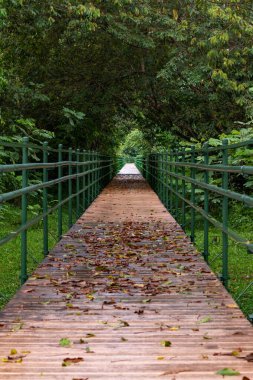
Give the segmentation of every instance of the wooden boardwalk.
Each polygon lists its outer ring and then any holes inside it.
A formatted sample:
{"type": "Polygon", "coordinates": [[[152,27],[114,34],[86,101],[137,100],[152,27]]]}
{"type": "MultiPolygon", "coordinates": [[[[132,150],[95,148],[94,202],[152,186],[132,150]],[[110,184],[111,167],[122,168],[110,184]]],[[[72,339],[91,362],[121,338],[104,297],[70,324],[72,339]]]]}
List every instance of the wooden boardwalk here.
{"type": "Polygon", "coordinates": [[[178,225],[163,206],[155,194],[141,176],[136,174],[117,176],[59,243],[7,306],[0,316],[0,380],[56,379],[60,380],[135,379],[152,380],[157,378],[174,380],[223,379],[215,372],[228,368],[238,373],[232,379],[253,380],[253,328],[237,307],[230,296],[207,266],[178,225]]]}

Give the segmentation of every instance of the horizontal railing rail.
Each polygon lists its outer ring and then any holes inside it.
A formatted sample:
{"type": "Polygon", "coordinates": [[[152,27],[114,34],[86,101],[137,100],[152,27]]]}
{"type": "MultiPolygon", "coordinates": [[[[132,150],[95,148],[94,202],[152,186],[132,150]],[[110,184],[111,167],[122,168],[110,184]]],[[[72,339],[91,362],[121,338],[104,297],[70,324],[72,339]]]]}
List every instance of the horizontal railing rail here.
{"type": "Polygon", "coordinates": [[[122,159],[108,156],[92,151],[66,149],[60,144],[57,149],[49,147],[47,141],[42,145],[30,143],[26,136],[22,142],[6,142],[0,141],[0,149],[6,151],[12,149],[18,153],[15,163],[5,162],[0,164],[0,185],[2,176],[10,174],[17,178],[17,173],[21,173],[21,185],[17,188],[0,193],[0,207],[9,202],[14,202],[17,198],[21,199],[20,207],[21,215],[21,222],[19,226],[15,231],[11,231],[4,236],[0,236],[0,246],[1,246],[21,235],[21,247],[20,276],[21,284],[25,282],[28,276],[27,266],[28,250],[28,242],[27,233],[32,226],[42,222],[43,234],[43,253],[45,257],[48,253],[49,249],[49,215],[57,211],[57,222],[58,240],[61,238],[63,230],[63,206],[67,205],[68,221],[68,226],[70,229],[73,224],[73,214],[76,221],[111,179],[114,175],[123,165],[122,159]],[[29,202],[29,198],[32,194],[40,192],[41,212],[37,215],[33,217],[29,217],[28,210],[29,202]],[[52,191],[49,198],[49,190],[52,191]],[[33,162],[36,155],[36,162],[33,162]]]}
{"type": "Polygon", "coordinates": [[[139,156],[136,160],[137,166],[170,212],[181,225],[184,230],[189,226],[191,241],[195,242],[196,216],[200,215],[203,219],[203,253],[205,260],[209,263],[209,253],[210,249],[209,232],[211,224],[220,231],[222,236],[222,272],[220,277],[224,285],[228,288],[229,274],[229,239],[233,239],[236,243],[247,249],[247,253],[253,253],[253,240],[244,237],[229,227],[229,201],[238,202],[252,210],[253,205],[253,186],[246,188],[240,193],[236,187],[232,187],[231,180],[237,175],[249,180],[253,174],[253,167],[243,160],[235,165],[229,155],[241,147],[248,150],[249,158],[251,151],[253,157],[253,139],[228,145],[228,140],[224,139],[218,147],[210,147],[206,142],[200,150],[193,147],[181,147],[160,153],[152,153],[146,156],[139,156]],[[217,196],[220,200],[221,219],[212,213],[210,204],[217,196]],[[187,212],[188,208],[190,212],[189,217],[187,212]]]}

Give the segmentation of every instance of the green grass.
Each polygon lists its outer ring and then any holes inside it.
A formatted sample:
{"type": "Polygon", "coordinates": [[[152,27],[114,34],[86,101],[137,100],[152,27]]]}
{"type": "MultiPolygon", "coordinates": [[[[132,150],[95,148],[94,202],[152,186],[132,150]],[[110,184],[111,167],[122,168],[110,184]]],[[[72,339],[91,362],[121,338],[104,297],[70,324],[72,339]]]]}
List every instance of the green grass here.
{"type": "MultiPolygon", "coordinates": [[[[230,239],[229,244],[229,291],[235,300],[243,292],[246,287],[252,283],[252,286],[248,289],[244,295],[239,298],[237,302],[246,316],[253,314],[253,254],[249,254],[246,249],[234,241],[230,239]]],[[[232,206],[230,210],[230,228],[249,240],[252,241],[253,221],[253,210],[236,206],[232,206]]],[[[219,276],[222,272],[222,240],[221,233],[217,228],[210,227],[209,234],[209,264],[212,270],[219,276]]],[[[203,252],[203,221],[197,224],[195,239],[195,244],[200,252],[203,252]]]]}
{"type": "MultiPolygon", "coordinates": [[[[17,238],[0,247],[0,308],[4,306],[13,296],[20,286],[20,247],[21,243],[20,235],[17,238]]],[[[28,234],[28,273],[31,274],[43,259],[43,227],[41,222],[39,224],[29,229],[28,234]]],[[[1,237],[3,237],[11,232],[16,230],[20,225],[20,209],[13,206],[9,206],[2,214],[2,218],[0,222],[0,229],[1,237]]],[[[57,243],[57,214],[56,212],[49,216],[49,250],[57,243]]],[[[63,232],[66,232],[68,228],[67,226],[68,216],[67,211],[63,209],[63,232]]],[[[34,217],[30,211],[29,217],[34,217]]]]}

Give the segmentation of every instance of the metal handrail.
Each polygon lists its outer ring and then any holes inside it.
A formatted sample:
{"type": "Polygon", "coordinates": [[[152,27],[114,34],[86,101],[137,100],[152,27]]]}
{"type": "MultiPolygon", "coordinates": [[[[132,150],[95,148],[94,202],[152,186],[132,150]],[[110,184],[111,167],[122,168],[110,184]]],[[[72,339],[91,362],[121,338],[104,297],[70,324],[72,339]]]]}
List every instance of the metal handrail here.
{"type": "Polygon", "coordinates": [[[20,235],[21,235],[21,260],[20,277],[21,283],[25,282],[28,276],[27,269],[28,243],[27,236],[27,231],[33,226],[42,221],[43,227],[43,252],[45,257],[48,253],[48,242],[49,236],[48,219],[49,215],[55,211],[58,211],[58,239],[62,237],[63,213],[63,205],[68,204],[68,226],[71,227],[73,223],[73,201],[75,201],[76,213],[77,218],[86,210],[89,205],[97,196],[123,164],[122,160],[92,151],[83,151],[70,149],[63,149],[61,143],[57,149],[49,147],[47,141],[42,146],[28,142],[30,141],[26,136],[21,143],[9,142],[4,142],[0,141],[0,147],[8,148],[21,149],[21,154],[22,162],[13,164],[4,164],[0,165],[0,174],[21,172],[22,186],[18,189],[0,194],[0,205],[21,197],[21,223],[19,228],[0,238],[0,247],[20,235]],[[28,219],[28,211],[29,195],[42,189],[42,211],[38,216],[28,219]],[[42,173],[42,179],[36,184],[29,184],[29,177],[31,170],[34,173],[42,173]],[[30,157],[29,152],[33,150],[41,150],[40,162],[29,162],[30,157]],[[48,189],[55,189],[55,185],[57,190],[57,194],[54,200],[58,203],[52,206],[48,198],[48,189]],[[50,163],[49,159],[51,151],[53,153],[54,161],[50,163]],[[67,160],[63,160],[63,153],[67,153],[67,160]],[[66,183],[66,190],[62,187],[66,183]],[[63,169],[68,172],[63,173],[63,169]]]}
{"type": "Polygon", "coordinates": [[[196,214],[202,215],[204,222],[204,248],[203,255],[208,263],[210,246],[209,241],[209,228],[211,224],[220,230],[222,235],[222,272],[221,279],[226,287],[228,286],[229,275],[228,270],[228,239],[231,238],[239,244],[246,248],[248,252],[253,253],[253,242],[241,236],[236,232],[231,230],[228,226],[229,198],[242,203],[248,207],[253,207],[253,197],[249,194],[242,194],[229,187],[229,176],[232,174],[249,175],[253,175],[253,166],[245,165],[240,166],[229,164],[229,151],[243,147],[250,147],[253,155],[253,139],[234,144],[228,145],[228,140],[224,139],[219,147],[210,147],[206,142],[201,149],[197,149],[193,146],[188,150],[185,148],[168,151],[160,153],[153,153],[143,157],[137,157],[136,162],[139,169],[176,220],[179,221],[184,230],[186,226],[186,205],[190,207],[190,236],[193,243],[195,238],[196,214]],[[222,196],[222,220],[220,221],[213,217],[210,212],[210,195],[222,196]],[[210,174],[213,172],[221,175],[221,186],[217,186],[210,183],[210,174]],[[202,189],[204,197],[202,208],[197,203],[197,189],[202,189]],[[215,164],[211,164],[210,156],[213,160],[213,152],[218,154],[215,164]],[[202,173],[201,181],[197,176],[198,171],[202,173]],[[203,163],[197,163],[197,156],[203,163]],[[217,159],[222,162],[217,164],[217,159]]]}

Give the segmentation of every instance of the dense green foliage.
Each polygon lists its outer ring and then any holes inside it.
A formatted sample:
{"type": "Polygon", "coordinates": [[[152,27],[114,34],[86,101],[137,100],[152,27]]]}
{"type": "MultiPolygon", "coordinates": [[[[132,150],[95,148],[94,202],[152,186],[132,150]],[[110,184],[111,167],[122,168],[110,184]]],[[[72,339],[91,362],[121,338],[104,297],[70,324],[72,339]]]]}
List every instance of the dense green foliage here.
{"type": "Polygon", "coordinates": [[[200,141],[240,127],[239,123],[251,123],[253,113],[252,48],[253,25],[252,20],[252,4],[250,0],[229,0],[225,2],[200,0],[171,1],[135,0],[114,0],[107,2],[100,0],[87,1],[73,0],[0,0],[1,49],[0,62],[0,97],[1,105],[0,124],[1,130],[5,135],[31,134],[31,125],[38,130],[47,130],[56,135],[56,141],[63,141],[66,145],[81,146],[110,151],[133,128],[139,128],[150,143],[166,131],[183,140],[195,139],[200,141]]]}

